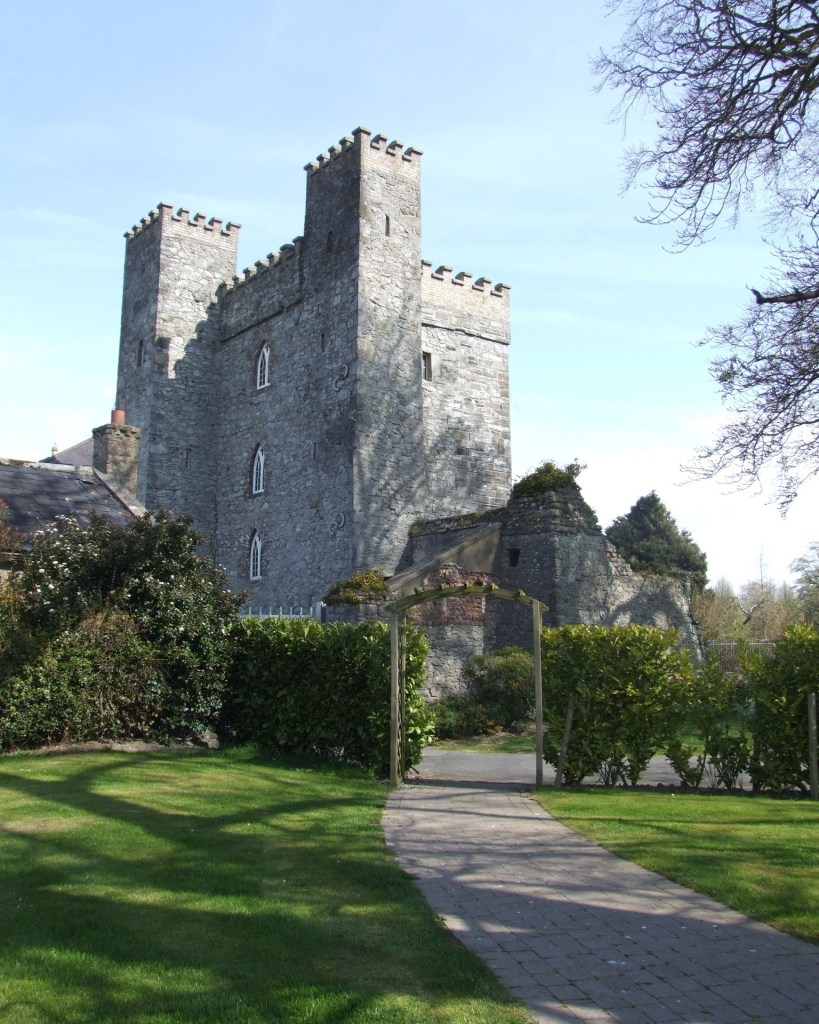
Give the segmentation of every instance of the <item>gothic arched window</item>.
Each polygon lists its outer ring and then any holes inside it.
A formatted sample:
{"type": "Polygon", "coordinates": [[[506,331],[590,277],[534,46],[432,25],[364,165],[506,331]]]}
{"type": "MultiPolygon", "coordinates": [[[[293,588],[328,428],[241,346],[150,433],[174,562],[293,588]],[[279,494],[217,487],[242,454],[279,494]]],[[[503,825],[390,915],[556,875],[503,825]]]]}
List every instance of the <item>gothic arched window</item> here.
{"type": "Polygon", "coordinates": [[[253,494],[259,494],[264,492],[265,485],[264,474],[264,449],[260,446],[256,451],[253,464],[252,477],[252,490],[253,494]]]}
{"type": "Polygon", "coordinates": [[[270,382],[270,350],[269,345],[265,344],[259,354],[257,363],[256,386],[258,390],[268,386],[270,382]]]}
{"type": "Polygon", "coordinates": [[[254,533],[251,541],[249,555],[249,576],[250,580],[257,580],[261,579],[262,559],[262,544],[261,539],[258,533],[254,533]]]}

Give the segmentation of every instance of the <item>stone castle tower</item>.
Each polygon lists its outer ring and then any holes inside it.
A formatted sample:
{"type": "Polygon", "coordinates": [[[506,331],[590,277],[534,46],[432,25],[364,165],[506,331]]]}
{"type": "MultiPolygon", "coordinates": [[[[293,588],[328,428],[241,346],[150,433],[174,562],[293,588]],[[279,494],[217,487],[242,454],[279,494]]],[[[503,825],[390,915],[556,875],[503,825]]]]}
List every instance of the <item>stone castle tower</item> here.
{"type": "Polygon", "coordinates": [[[504,505],[511,485],[508,369],[509,319],[507,286],[422,262],[420,246],[420,151],[359,128],[308,166],[304,234],[235,277],[239,226],[160,205],[127,235],[117,406],[141,432],[138,497],[147,507],[191,515],[211,555],[227,568],[233,588],[249,590],[252,604],[307,605],[357,569],[379,567],[391,574],[410,563],[409,526],[415,521],[504,505]]]}

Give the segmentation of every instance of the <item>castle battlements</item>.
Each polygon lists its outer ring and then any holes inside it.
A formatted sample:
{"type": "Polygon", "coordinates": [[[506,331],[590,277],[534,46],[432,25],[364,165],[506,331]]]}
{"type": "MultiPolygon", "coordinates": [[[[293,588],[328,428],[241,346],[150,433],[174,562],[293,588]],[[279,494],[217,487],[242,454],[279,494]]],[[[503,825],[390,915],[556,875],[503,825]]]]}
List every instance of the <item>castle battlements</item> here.
{"type": "Polygon", "coordinates": [[[169,227],[178,225],[213,235],[238,241],[238,235],[241,228],[241,224],[230,222],[223,226],[223,220],[216,218],[207,218],[204,214],[196,213],[192,218],[188,209],[180,208],[174,214],[172,205],[167,203],[160,203],[153,210],[129,231],[125,233],[125,238],[130,242],[158,224],[169,227]]]}
{"type": "Polygon", "coordinates": [[[421,260],[422,279],[425,286],[434,282],[439,282],[443,285],[453,285],[457,287],[484,294],[493,298],[503,300],[508,304],[510,286],[499,281],[493,286],[489,279],[482,277],[473,280],[473,274],[462,271],[454,275],[451,267],[442,265],[433,271],[431,261],[421,260]]]}
{"type": "Polygon", "coordinates": [[[404,161],[412,162],[422,155],[423,151],[412,146],[406,147],[398,140],[388,141],[388,137],[380,134],[373,135],[368,129],[359,126],[351,134],[340,139],[338,145],[331,146],[327,152],[318,155],[315,160],[305,164],[304,169],[310,174],[314,174],[328,166],[349,150],[362,146],[368,141],[371,149],[382,152],[391,157],[401,156],[404,161]]]}
{"type": "Polygon", "coordinates": [[[265,258],[255,261],[253,268],[247,267],[238,275],[234,275],[230,284],[222,283],[218,290],[220,295],[230,294],[250,281],[255,279],[271,270],[287,264],[294,259],[300,257],[304,240],[302,236],[296,236],[291,243],[284,243],[278,251],[268,253],[265,258]]]}

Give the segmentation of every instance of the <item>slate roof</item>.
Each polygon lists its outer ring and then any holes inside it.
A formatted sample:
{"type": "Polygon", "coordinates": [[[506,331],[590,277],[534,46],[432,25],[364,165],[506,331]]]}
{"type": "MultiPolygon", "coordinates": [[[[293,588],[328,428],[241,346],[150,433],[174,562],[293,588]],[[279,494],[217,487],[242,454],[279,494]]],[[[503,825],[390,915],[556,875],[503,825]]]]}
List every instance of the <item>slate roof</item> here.
{"type": "MultiPolygon", "coordinates": [[[[53,522],[57,516],[72,516],[82,526],[88,525],[92,511],[105,517],[118,526],[125,526],[135,518],[130,511],[89,468],[79,472],[73,467],[43,464],[13,464],[0,461],[0,496],[8,506],[5,521],[26,537],[53,522]]],[[[23,550],[31,546],[24,542],[23,550]]]]}
{"type": "Polygon", "coordinates": [[[54,452],[51,456],[39,461],[46,463],[79,466],[91,466],[93,462],[94,438],[89,438],[59,452],[54,452]]]}

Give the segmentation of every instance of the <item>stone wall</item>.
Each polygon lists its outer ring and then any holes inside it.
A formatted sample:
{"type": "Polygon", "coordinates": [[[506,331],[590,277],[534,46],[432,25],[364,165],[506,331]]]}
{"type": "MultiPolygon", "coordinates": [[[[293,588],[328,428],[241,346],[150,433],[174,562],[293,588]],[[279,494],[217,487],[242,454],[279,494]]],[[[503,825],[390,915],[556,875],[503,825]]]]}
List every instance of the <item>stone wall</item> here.
{"type": "Polygon", "coordinates": [[[166,508],[191,515],[213,554],[215,503],[214,418],[218,412],[213,399],[215,385],[213,304],[218,287],[233,278],[240,226],[180,210],[176,213],[163,202],[127,234],[117,397],[117,407],[125,411],[128,423],[141,429],[138,499],[151,509],[166,508]]]}
{"type": "Polygon", "coordinates": [[[135,496],[138,490],[138,471],[140,447],[140,429],[122,424],[111,423],[93,429],[93,468],[111,479],[114,484],[135,496]]]}
{"type": "Polygon", "coordinates": [[[508,288],[501,283],[493,289],[489,281],[462,272],[453,276],[449,267],[439,267],[434,273],[426,262],[422,279],[422,349],[427,354],[430,379],[423,382],[424,416],[424,447],[427,470],[427,513],[442,516],[504,504],[509,494],[511,453],[508,372],[508,349],[510,338],[508,288]]]}
{"type": "MultiPolygon", "coordinates": [[[[392,582],[401,594],[421,584],[425,589],[435,585],[453,561],[461,573],[472,571],[508,590],[518,590],[545,603],[544,626],[579,624],[603,626],[635,624],[677,629],[681,643],[699,656],[701,644],[690,610],[690,582],[686,579],[636,574],[604,537],[594,513],[576,487],[534,498],[513,499],[504,507],[479,517],[466,515],[417,524],[413,531],[413,566],[392,582]]],[[[456,660],[511,645],[532,648],[532,618],[527,608],[510,602],[486,598],[482,633],[474,629],[467,644],[457,632],[455,624],[434,621],[436,603],[430,607],[429,633],[434,652],[430,671],[430,692],[436,695],[449,691],[457,673],[456,660]]]]}
{"type": "MultiPolygon", "coordinates": [[[[604,536],[593,511],[583,499],[577,486],[539,497],[510,500],[503,517],[502,542],[497,551],[495,571],[506,587],[520,589],[546,603],[545,626],[583,624],[601,626],[636,624],[678,629],[682,644],[699,652],[699,637],[690,615],[690,581],[684,575],[675,578],[636,574],[604,536]]],[[[501,612],[495,625],[495,644],[522,643],[525,631],[507,615],[501,612]]]]}
{"type": "Polygon", "coordinates": [[[508,289],[465,276],[455,284],[443,274],[432,275],[420,259],[420,152],[360,128],[307,166],[304,234],[235,276],[237,226],[172,212],[164,203],[128,235],[118,397],[130,423],[143,429],[139,492],[148,506],[192,515],[214,557],[226,567],[234,589],[248,589],[253,605],[307,605],[322,597],[331,584],[358,569],[381,567],[389,573],[409,562],[409,526],[421,517],[503,502],[509,485],[508,289]],[[255,535],[262,543],[261,579],[248,580],[250,546],[255,535]],[[438,380],[423,382],[423,347],[435,351],[438,380]],[[258,387],[257,360],[266,346],[270,354],[270,382],[258,387]],[[264,488],[255,493],[252,467],[259,451],[264,454],[264,488]]]}

